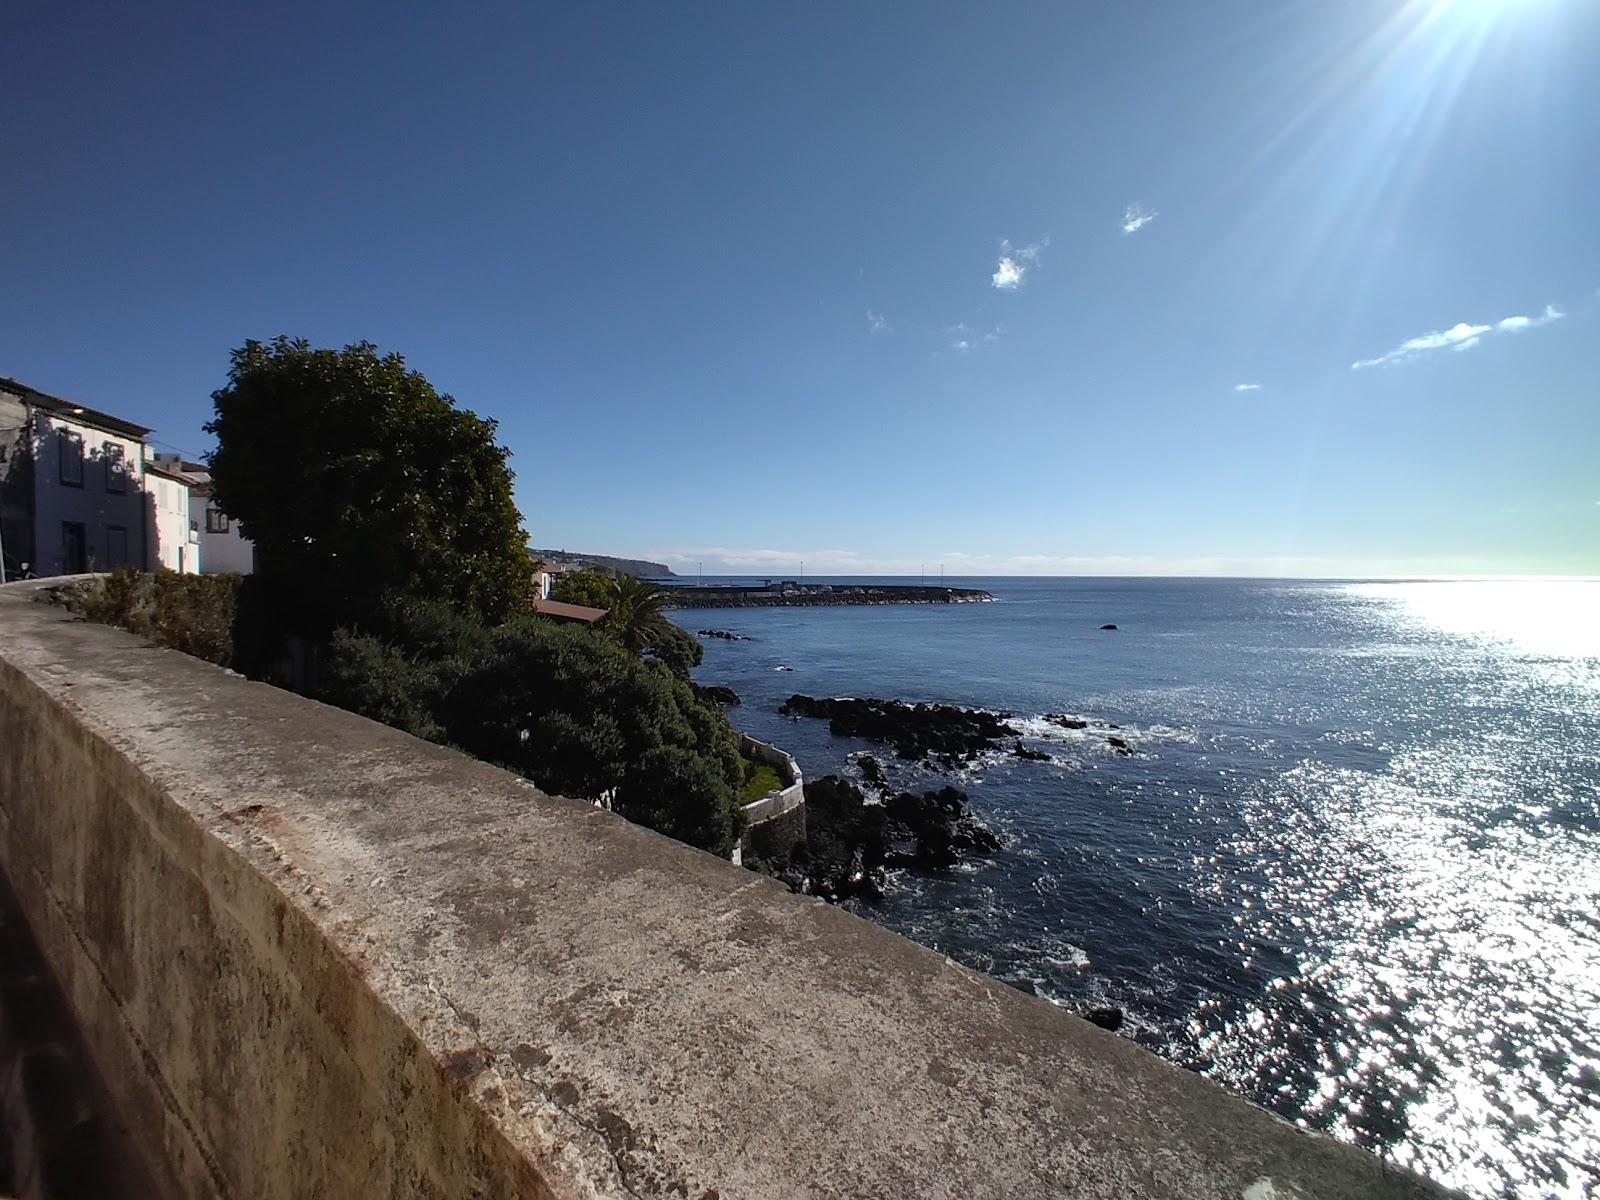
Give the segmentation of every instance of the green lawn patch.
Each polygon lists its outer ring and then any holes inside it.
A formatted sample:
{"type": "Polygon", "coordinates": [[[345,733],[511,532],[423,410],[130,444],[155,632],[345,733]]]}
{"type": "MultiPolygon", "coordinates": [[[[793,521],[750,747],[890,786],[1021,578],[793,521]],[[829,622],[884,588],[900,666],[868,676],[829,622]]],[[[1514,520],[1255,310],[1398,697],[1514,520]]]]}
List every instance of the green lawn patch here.
{"type": "Polygon", "coordinates": [[[771,766],[764,764],[747,761],[747,774],[740,793],[740,803],[747,805],[763,798],[772,793],[780,790],[785,786],[781,778],[771,766]]]}

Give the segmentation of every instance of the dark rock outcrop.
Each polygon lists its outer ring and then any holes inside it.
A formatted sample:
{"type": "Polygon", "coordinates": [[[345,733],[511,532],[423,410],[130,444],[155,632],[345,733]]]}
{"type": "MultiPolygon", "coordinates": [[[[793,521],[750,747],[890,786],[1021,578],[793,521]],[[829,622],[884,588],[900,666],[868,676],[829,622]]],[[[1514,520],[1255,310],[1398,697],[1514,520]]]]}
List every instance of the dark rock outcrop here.
{"type": "Polygon", "coordinates": [[[1005,722],[1008,714],[937,704],[908,704],[895,700],[843,698],[825,699],[796,694],[791,696],[778,710],[785,715],[828,719],[832,734],[888,742],[903,759],[932,758],[948,766],[1017,737],[1018,731],[1005,722]]]}
{"type": "Polygon", "coordinates": [[[1073,730],[1082,730],[1088,728],[1088,720],[1081,718],[1068,716],[1063,714],[1045,714],[1043,719],[1064,729],[1073,730]]]}
{"type": "Polygon", "coordinates": [[[703,629],[698,631],[698,636],[733,642],[738,641],[749,641],[754,640],[746,635],[725,630],[711,629],[703,629]]]}
{"type": "Polygon", "coordinates": [[[806,782],[807,839],[785,859],[760,865],[795,890],[835,901],[855,897],[873,901],[881,899],[886,867],[904,867],[923,870],[946,870],[966,856],[992,854],[1000,848],[999,839],[968,810],[966,794],[949,787],[921,794],[899,793],[878,804],[868,803],[860,789],[835,775],[806,782]]]}
{"type": "Polygon", "coordinates": [[[1012,749],[1013,756],[1026,761],[1050,761],[1051,757],[1048,753],[1031,749],[1025,746],[1019,739],[1014,745],[1012,749]]]}
{"type": "Polygon", "coordinates": [[[1111,735],[1106,738],[1107,744],[1121,756],[1130,756],[1133,752],[1129,743],[1124,739],[1119,736],[1111,735]]]}
{"type": "Polygon", "coordinates": [[[875,756],[869,755],[862,755],[856,761],[856,765],[861,774],[864,783],[877,790],[881,790],[886,786],[887,782],[883,768],[875,756]]]}
{"type": "Polygon", "coordinates": [[[995,853],[1000,847],[999,839],[967,810],[967,794],[947,785],[940,790],[917,794],[902,792],[885,801],[886,863],[891,866],[910,865],[939,870],[951,868],[964,856],[995,853]]]}
{"type": "Polygon", "coordinates": [[[716,704],[728,706],[737,706],[742,703],[741,698],[733,689],[720,685],[707,685],[693,684],[694,694],[699,698],[716,704]]]}
{"type": "Polygon", "coordinates": [[[1083,1011],[1079,1014],[1086,1020],[1100,1027],[1114,1032],[1121,1028],[1124,1018],[1123,1012],[1120,1008],[1109,1006],[1096,1006],[1083,1011]]]}
{"type": "Polygon", "coordinates": [[[1104,624],[1099,628],[1103,631],[1116,631],[1118,628],[1117,624],[1109,623],[1108,624],[1104,624]]]}

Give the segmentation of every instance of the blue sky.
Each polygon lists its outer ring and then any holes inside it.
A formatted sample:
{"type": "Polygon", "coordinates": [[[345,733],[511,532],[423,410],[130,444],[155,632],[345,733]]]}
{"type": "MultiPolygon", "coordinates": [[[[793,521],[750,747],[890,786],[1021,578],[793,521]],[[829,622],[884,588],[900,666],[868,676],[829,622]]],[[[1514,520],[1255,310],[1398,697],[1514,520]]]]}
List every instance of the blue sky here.
{"type": "Polygon", "coordinates": [[[499,420],[536,544],[657,557],[692,570],[892,571],[1237,574],[1600,573],[1600,5],[1590,0],[1173,0],[1169,3],[451,6],[22,5],[11,9],[1,136],[8,184],[0,198],[0,373],[155,426],[162,441],[195,452],[232,346],[281,333],[396,350],[464,405],[499,420]]]}

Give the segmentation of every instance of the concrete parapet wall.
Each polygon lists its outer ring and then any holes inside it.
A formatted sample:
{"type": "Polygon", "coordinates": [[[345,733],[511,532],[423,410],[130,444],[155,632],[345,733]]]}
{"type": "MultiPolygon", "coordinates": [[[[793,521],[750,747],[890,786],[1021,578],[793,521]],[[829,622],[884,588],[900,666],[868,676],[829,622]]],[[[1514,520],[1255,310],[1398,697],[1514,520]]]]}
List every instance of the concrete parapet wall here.
{"type": "Polygon", "coordinates": [[[1366,1198],[1437,1194],[1362,1152],[1300,1131],[1105,1032],[842,912],[585,805],[546,796],[501,770],[31,602],[25,585],[0,589],[0,862],[114,1098],[167,1195],[178,1197],[675,1197],[698,1200],[815,1196],[1332,1197],[1366,1198]]]}
{"type": "Polygon", "coordinates": [[[754,760],[772,766],[786,787],[745,807],[746,826],[741,837],[738,862],[753,857],[771,858],[787,856],[795,846],[804,844],[807,837],[804,780],[798,765],[791,755],[775,746],[741,733],[740,738],[741,752],[754,760]]]}

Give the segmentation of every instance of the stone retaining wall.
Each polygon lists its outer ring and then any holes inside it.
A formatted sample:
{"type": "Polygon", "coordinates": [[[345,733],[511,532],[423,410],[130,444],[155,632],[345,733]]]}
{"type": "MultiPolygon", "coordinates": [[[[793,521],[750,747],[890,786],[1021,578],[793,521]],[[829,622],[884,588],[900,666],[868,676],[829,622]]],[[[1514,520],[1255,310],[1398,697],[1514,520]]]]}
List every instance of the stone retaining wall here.
{"type": "Polygon", "coordinates": [[[604,1197],[761,1200],[807,1196],[1162,1197],[1223,1200],[1268,1196],[1379,1198],[1438,1194],[1359,1150],[1305,1133],[1104,1031],[853,917],[586,805],[546,796],[499,769],[39,605],[17,584],[0,590],[0,861],[85,1042],[164,1195],[175,1197],[604,1197]]]}

